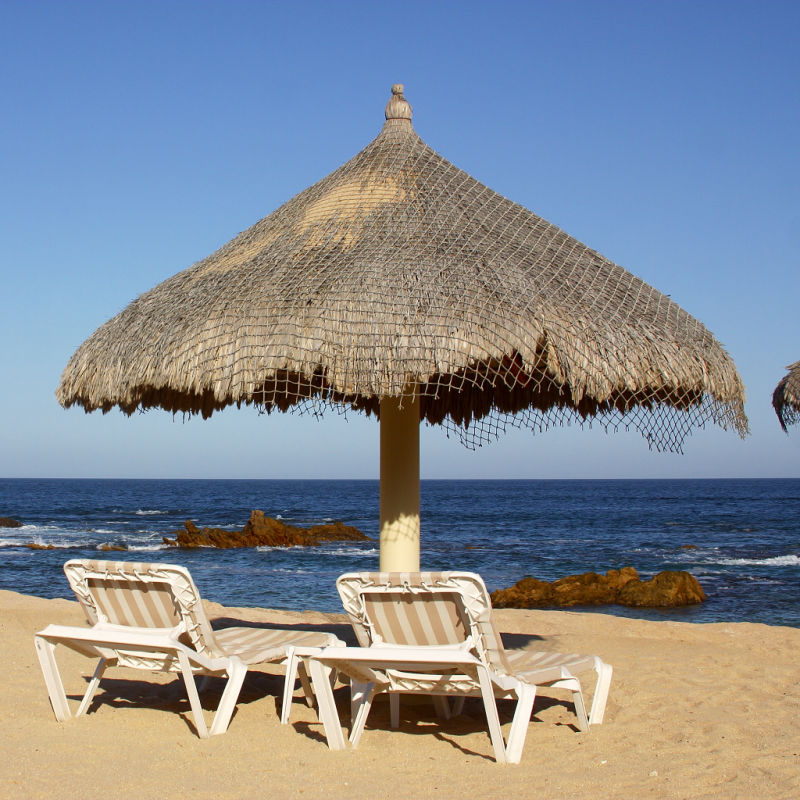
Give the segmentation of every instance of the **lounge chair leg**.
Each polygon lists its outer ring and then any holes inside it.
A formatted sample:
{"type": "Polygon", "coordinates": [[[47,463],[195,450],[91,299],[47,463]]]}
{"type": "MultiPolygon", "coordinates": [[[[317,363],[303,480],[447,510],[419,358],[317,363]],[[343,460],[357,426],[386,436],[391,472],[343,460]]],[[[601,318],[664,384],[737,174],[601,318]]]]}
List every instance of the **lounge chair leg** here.
{"type": "Polygon", "coordinates": [[[299,658],[296,654],[294,647],[288,647],[287,652],[286,671],[284,683],[284,687],[280,720],[281,724],[288,724],[296,677],[297,677],[299,658]]]}
{"type": "Polygon", "coordinates": [[[365,696],[369,693],[371,687],[371,683],[362,683],[353,678],[350,678],[350,722],[351,730],[355,722],[356,716],[365,696]]]}
{"type": "MultiPolygon", "coordinates": [[[[301,658],[298,663],[298,674],[307,706],[313,708],[314,704],[314,692],[308,674],[304,660],[301,658]]],[[[331,671],[331,686],[333,687],[336,677],[336,671],[331,671]]]]}
{"type": "Polygon", "coordinates": [[[518,690],[518,698],[506,749],[508,762],[517,765],[520,761],[535,699],[536,687],[532,684],[522,684],[518,690]]]}
{"type": "Polygon", "coordinates": [[[331,750],[343,750],[346,746],[344,737],[336,708],[333,692],[330,681],[331,668],[314,659],[310,659],[309,666],[317,700],[320,719],[322,723],[328,745],[331,750]]]}
{"type": "Polygon", "coordinates": [[[178,656],[181,671],[191,708],[197,731],[200,738],[209,738],[209,733],[203,714],[203,712],[190,664],[185,654],[179,651],[178,656]]]}
{"type": "Polygon", "coordinates": [[[573,701],[579,729],[586,732],[589,728],[589,722],[587,717],[583,695],[580,683],[578,679],[574,677],[567,677],[549,684],[553,687],[558,688],[564,688],[572,692],[573,701]]]}
{"type": "Polygon", "coordinates": [[[101,658],[99,661],[82,700],[76,713],[76,717],[80,716],[85,713],[95,693],[101,679],[106,669],[107,663],[105,658],[101,658]]]}
{"type": "Polygon", "coordinates": [[[573,699],[576,715],[578,722],[578,726],[581,731],[588,731],[589,727],[589,723],[587,715],[582,690],[579,688],[573,692],[573,699]]]}
{"type": "Polygon", "coordinates": [[[65,721],[71,716],[67,701],[66,695],[54,655],[55,644],[39,636],[34,636],[35,646],[53,710],[57,721],[65,721]]]}
{"type": "Polygon", "coordinates": [[[500,763],[507,763],[505,743],[503,739],[496,702],[490,678],[484,665],[480,665],[477,669],[488,727],[496,761],[500,763]]]}
{"type": "Polygon", "coordinates": [[[457,716],[462,715],[465,703],[465,697],[466,696],[462,695],[454,698],[452,709],[452,715],[457,716]]]}
{"type": "Polygon", "coordinates": [[[362,689],[360,695],[361,699],[356,713],[352,719],[349,741],[354,747],[357,746],[364,729],[365,725],[375,694],[375,686],[372,682],[367,684],[359,684],[362,689]]]}
{"type": "Polygon", "coordinates": [[[248,670],[247,666],[238,659],[234,658],[228,670],[228,679],[213,720],[209,735],[211,736],[224,733],[227,729],[238,699],[242,684],[248,670]]]}
{"type": "Polygon", "coordinates": [[[613,670],[612,666],[601,661],[597,657],[595,667],[598,674],[597,682],[595,687],[589,719],[589,724],[601,724],[603,721],[613,670]]]}
{"type": "Polygon", "coordinates": [[[434,695],[432,698],[434,708],[439,719],[449,720],[451,718],[451,714],[449,702],[447,698],[441,695],[434,695]]]}

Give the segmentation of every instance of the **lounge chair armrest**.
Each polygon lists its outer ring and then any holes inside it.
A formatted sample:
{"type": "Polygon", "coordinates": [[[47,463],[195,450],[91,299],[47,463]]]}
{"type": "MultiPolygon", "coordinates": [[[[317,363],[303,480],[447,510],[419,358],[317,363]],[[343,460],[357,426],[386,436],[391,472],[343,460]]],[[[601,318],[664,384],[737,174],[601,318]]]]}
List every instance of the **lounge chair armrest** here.
{"type": "Polygon", "coordinates": [[[458,665],[477,665],[482,664],[473,654],[461,647],[457,648],[402,646],[383,644],[383,645],[364,648],[360,647],[326,647],[315,658],[327,664],[357,662],[383,667],[401,665],[408,668],[416,664],[425,669],[458,665]]]}
{"type": "Polygon", "coordinates": [[[35,636],[57,644],[68,646],[80,644],[95,648],[114,648],[122,650],[137,650],[155,652],[184,653],[189,661],[205,669],[215,670],[221,668],[226,659],[210,659],[181,643],[175,638],[174,629],[137,628],[103,624],[99,624],[92,627],[50,625],[38,632],[35,636]]]}

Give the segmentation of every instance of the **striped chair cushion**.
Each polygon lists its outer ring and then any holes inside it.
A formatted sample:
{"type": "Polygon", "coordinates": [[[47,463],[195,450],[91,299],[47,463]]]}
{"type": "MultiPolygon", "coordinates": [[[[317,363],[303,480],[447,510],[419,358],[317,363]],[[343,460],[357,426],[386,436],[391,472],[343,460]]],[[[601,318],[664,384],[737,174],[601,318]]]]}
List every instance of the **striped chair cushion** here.
{"type": "Polygon", "coordinates": [[[113,624],[139,627],[162,628],[172,628],[180,622],[181,618],[173,598],[173,592],[170,584],[160,583],[147,583],[123,580],[118,578],[89,578],[87,583],[97,604],[98,610],[113,624]]]}
{"type": "Polygon", "coordinates": [[[373,631],[382,641],[395,644],[421,646],[454,645],[464,642],[468,635],[460,596],[452,591],[421,595],[399,589],[397,591],[381,592],[365,592],[363,596],[366,613],[373,626],[373,631]]]}
{"type": "Polygon", "coordinates": [[[312,631],[294,631],[283,629],[267,629],[252,627],[229,627],[214,632],[216,643],[227,656],[238,656],[246,665],[280,660],[285,656],[288,647],[297,647],[320,648],[337,643],[336,637],[332,634],[312,631]]]}
{"type": "Polygon", "coordinates": [[[530,684],[545,683],[557,680],[564,676],[564,669],[574,676],[595,668],[595,658],[592,656],[523,650],[505,650],[505,657],[514,676],[530,684]]]}

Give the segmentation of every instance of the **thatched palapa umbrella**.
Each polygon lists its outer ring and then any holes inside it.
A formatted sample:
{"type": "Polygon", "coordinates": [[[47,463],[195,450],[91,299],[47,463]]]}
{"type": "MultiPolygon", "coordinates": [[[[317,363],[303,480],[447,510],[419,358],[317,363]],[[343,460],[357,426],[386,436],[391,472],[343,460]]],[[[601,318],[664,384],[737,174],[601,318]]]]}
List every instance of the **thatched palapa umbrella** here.
{"type": "Polygon", "coordinates": [[[788,373],[778,384],[773,392],[772,403],[782,428],[787,433],[787,426],[800,422],[800,361],[787,366],[788,373]]]}
{"type": "Polygon", "coordinates": [[[59,403],[106,411],[115,406],[128,413],[152,407],[205,416],[228,405],[254,404],[266,410],[343,405],[381,419],[381,569],[419,569],[419,423],[444,424],[470,446],[496,435],[508,424],[528,426],[535,431],[573,419],[636,428],[655,449],[679,450],[690,428],[710,421],[746,434],[742,384],[732,360],[704,326],[661,293],[533,213],[495,193],[430,149],[415,133],[402,85],[395,85],[381,133],[350,161],[264,218],[216,252],[142,295],[98,330],[72,355],[56,392],[59,403]]]}

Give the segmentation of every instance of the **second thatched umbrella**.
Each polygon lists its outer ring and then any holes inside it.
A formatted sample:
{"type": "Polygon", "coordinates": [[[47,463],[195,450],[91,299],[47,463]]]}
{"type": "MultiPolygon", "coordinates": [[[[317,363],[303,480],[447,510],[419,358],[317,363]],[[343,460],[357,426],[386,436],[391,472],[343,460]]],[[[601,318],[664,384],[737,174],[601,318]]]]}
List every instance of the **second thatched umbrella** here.
{"type": "Polygon", "coordinates": [[[151,407],[206,416],[230,404],[285,410],[304,404],[339,404],[379,417],[381,425],[381,569],[415,570],[419,565],[419,424],[422,420],[458,431],[467,444],[481,443],[512,423],[539,430],[556,421],[597,419],[606,425],[636,427],[654,448],[678,450],[691,427],[709,422],[746,433],[743,387],[732,360],[708,330],[664,295],[530,211],[497,194],[431,150],[415,133],[402,86],[396,85],[379,135],[350,161],[242,233],[212,255],[147,292],[95,332],[71,358],[56,392],[59,403],[107,411],[116,405],[126,413],[151,407]]]}
{"type": "Polygon", "coordinates": [[[772,403],[782,428],[786,432],[788,425],[800,423],[800,360],[788,366],[788,373],[778,384],[773,392],[772,403]]]}

